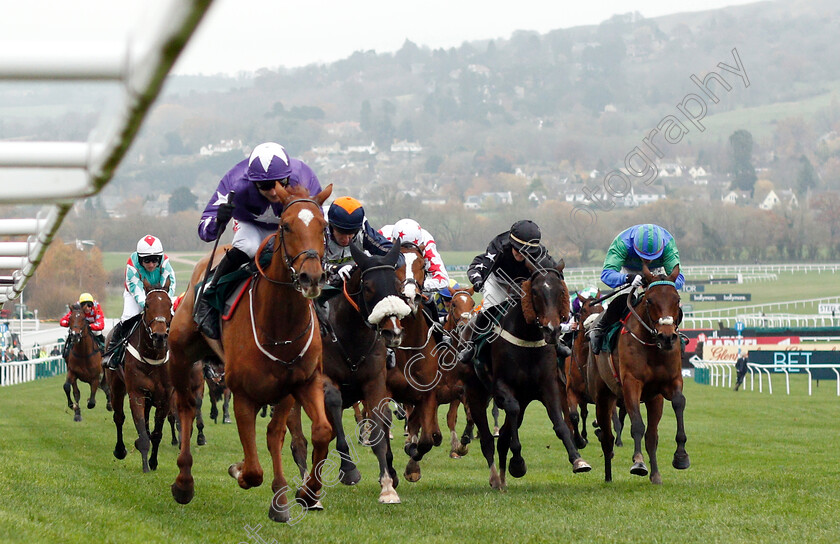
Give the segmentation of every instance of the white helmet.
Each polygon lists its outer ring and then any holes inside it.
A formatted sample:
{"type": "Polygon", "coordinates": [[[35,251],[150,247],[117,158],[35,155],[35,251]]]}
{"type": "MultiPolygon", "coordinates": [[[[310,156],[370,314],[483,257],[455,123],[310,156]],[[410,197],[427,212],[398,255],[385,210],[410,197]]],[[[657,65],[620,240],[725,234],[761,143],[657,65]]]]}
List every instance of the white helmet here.
{"type": "Polygon", "coordinates": [[[420,246],[422,243],[422,230],[419,224],[414,220],[405,218],[398,221],[393,225],[393,229],[391,235],[392,239],[400,238],[402,242],[408,242],[420,246]]]}
{"type": "Polygon", "coordinates": [[[162,245],[159,239],[151,235],[146,235],[137,242],[137,252],[139,257],[152,256],[161,256],[164,254],[162,245]]]}

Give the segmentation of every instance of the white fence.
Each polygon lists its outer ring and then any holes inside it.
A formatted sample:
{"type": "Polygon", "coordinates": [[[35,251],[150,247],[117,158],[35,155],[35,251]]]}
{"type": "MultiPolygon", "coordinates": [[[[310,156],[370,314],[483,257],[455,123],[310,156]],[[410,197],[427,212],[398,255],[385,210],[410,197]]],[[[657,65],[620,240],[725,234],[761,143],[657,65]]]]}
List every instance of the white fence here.
{"type": "Polygon", "coordinates": [[[66,373],[66,363],[61,356],[53,356],[44,358],[22,361],[0,363],[0,386],[9,386],[36,380],[40,378],[50,377],[61,374],[66,373]]]}
{"type": "MultiPolygon", "coordinates": [[[[835,373],[836,381],[837,396],[840,396],[840,364],[815,364],[797,365],[793,369],[784,365],[760,364],[748,363],[750,390],[755,390],[755,378],[757,374],[759,392],[763,392],[763,375],[767,375],[768,393],[773,394],[772,374],[785,373],[786,394],[790,395],[790,371],[805,372],[808,376],[808,394],[812,396],[812,370],[821,369],[831,369],[835,373]]],[[[693,356],[690,360],[695,369],[708,370],[708,385],[713,386],[733,388],[735,371],[734,367],[735,363],[726,361],[710,361],[702,360],[693,356]]],[[[705,380],[699,380],[701,384],[705,380]]]]}

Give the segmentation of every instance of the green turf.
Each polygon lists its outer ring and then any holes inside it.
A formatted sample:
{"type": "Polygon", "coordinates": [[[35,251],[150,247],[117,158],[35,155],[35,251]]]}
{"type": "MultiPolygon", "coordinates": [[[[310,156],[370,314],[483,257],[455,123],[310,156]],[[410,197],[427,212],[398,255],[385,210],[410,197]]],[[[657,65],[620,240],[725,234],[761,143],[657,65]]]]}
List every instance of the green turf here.
{"type": "MultiPolygon", "coordinates": [[[[664,483],[659,487],[629,473],[632,450],[628,431],[614,461],[614,482],[604,484],[602,452],[594,443],[581,452],[594,468],[589,474],[573,475],[565,453],[552,432],[541,405],[528,410],[521,434],[528,474],[522,479],[509,478],[507,493],[492,491],[487,484],[488,472],[476,444],[463,460],[449,460],[446,447],[434,449],[423,463],[423,478],[418,484],[400,483],[401,505],[379,506],[374,457],[358,445],[363,481],[355,487],[326,488],[323,512],[311,512],[292,527],[268,521],[271,470],[264,439],[265,419],[258,420],[258,445],[267,480],[260,488],[244,491],[227,474],[227,466],[242,457],[234,425],[207,424],[208,445],[195,449],[196,498],[187,506],[177,505],[168,490],[176,474],[176,449],[164,440],[158,472],[141,473],[139,455],[131,446],[136,435],[129,420],[125,427],[128,456],[123,462],[113,458],[114,429],[102,399],[94,411],[83,410],[84,421],[75,424],[64,402],[60,376],[0,390],[0,426],[4,461],[0,467],[0,542],[193,542],[224,543],[251,542],[244,527],[262,525],[260,535],[268,542],[516,542],[836,542],[840,531],[837,452],[840,438],[831,428],[840,417],[840,404],[833,382],[823,382],[809,398],[803,377],[794,377],[791,396],[785,396],[782,378],[775,378],[776,394],[728,390],[686,382],[688,450],[693,465],[684,472],[671,468],[675,428],[672,410],[667,405],[660,431],[660,462],[664,483]]],[[[400,475],[406,460],[399,437],[392,442],[400,475]]],[[[296,471],[285,447],[287,475],[296,471]]]]}

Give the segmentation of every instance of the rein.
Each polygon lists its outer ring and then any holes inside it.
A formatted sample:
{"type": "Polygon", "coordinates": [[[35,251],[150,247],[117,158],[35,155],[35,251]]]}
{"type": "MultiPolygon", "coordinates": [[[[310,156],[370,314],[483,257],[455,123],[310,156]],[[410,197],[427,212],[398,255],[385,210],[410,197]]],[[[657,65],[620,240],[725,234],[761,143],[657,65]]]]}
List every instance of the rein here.
{"type": "MultiPolygon", "coordinates": [[[[631,296],[627,296],[627,306],[630,312],[650,335],[655,338],[657,333],[655,329],[647,324],[635,310],[631,302],[631,296]]],[[[647,306],[647,291],[652,287],[660,285],[665,285],[673,287],[676,289],[675,283],[667,280],[661,280],[650,283],[645,289],[644,295],[646,304],[646,315],[649,320],[650,318],[649,309],[647,306]]],[[[644,345],[649,346],[654,346],[658,347],[658,343],[653,343],[645,342],[629,329],[625,322],[624,328],[632,337],[644,345]]],[[[661,318],[660,321],[664,324],[663,320],[669,318],[661,318]]]]}
{"type": "MultiPolygon", "coordinates": [[[[305,261],[311,259],[320,259],[317,251],[313,249],[306,249],[300,252],[296,256],[290,258],[285,241],[284,230],[281,225],[279,232],[280,243],[272,249],[272,253],[282,250],[282,256],[291,275],[292,281],[288,282],[278,280],[268,277],[260,263],[260,256],[269,241],[274,235],[267,236],[260,245],[255,256],[255,261],[256,267],[261,277],[273,284],[287,286],[292,286],[299,292],[303,292],[299,282],[299,276],[294,267],[294,263],[303,255],[305,261]]],[[[284,212],[296,203],[311,203],[321,209],[317,202],[311,199],[296,199],[284,207],[284,212]]]]}
{"type": "MultiPolygon", "coordinates": [[[[147,358],[140,353],[139,349],[134,347],[131,342],[127,338],[126,345],[126,350],[137,360],[152,366],[159,366],[165,364],[169,359],[168,342],[165,354],[162,358],[155,359],[147,358]]],[[[166,324],[166,334],[168,335],[170,329],[170,325],[165,316],[157,316],[148,322],[144,319],[141,319],[146,336],[151,342],[153,339],[151,325],[158,322],[162,322],[166,324]]],[[[146,293],[147,297],[151,294],[157,292],[162,292],[168,297],[168,291],[158,288],[150,290],[146,293]]],[[[143,311],[144,317],[148,306],[146,306],[143,311]]],[[[140,338],[142,343],[143,337],[140,338]]]]}

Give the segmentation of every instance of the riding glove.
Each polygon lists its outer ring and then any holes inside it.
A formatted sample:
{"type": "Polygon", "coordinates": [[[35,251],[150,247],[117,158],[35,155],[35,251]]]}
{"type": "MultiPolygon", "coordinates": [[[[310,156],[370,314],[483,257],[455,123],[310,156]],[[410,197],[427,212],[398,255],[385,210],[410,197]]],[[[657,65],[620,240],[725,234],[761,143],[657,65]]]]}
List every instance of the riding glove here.
{"type": "Polygon", "coordinates": [[[230,220],[232,216],[234,207],[233,203],[222,203],[218,208],[216,218],[219,229],[224,228],[230,220]]]}

